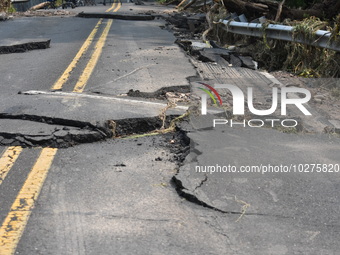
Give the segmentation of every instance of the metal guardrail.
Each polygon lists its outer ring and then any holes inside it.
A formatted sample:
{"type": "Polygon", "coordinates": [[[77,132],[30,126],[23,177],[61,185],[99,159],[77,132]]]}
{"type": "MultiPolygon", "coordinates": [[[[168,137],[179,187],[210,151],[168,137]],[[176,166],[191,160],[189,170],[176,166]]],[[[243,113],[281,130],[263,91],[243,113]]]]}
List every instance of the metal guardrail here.
{"type": "MultiPolygon", "coordinates": [[[[235,17],[231,17],[233,18],[229,20],[222,20],[219,22],[224,24],[223,29],[229,32],[243,35],[259,37],[263,37],[265,33],[266,38],[281,40],[299,43],[320,47],[337,51],[340,51],[340,43],[338,42],[331,41],[331,32],[323,30],[319,30],[314,34],[312,38],[308,38],[305,36],[297,34],[294,34],[294,27],[290,26],[278,25],[270,24],[265,26],[260,22],[263,22],[263,16],[256,21],[261,23],[253,23],[233,21],[235,17]]],[[[244,14],[235,18],[241,21],[246,21],[244,14]]]]}

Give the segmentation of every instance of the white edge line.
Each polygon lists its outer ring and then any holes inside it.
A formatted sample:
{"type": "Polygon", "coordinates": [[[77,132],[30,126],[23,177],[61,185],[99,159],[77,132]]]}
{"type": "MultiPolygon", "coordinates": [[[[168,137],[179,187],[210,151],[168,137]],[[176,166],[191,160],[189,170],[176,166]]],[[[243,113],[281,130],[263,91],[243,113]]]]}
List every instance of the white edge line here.
{"type": "MultiPolygon", "coordinates": [[[[80,93],[70,92],[59,92],[61,91],[49,92],[43,91],[29,90],[31,91],[22,92],[22,94],[27,95],[47,95],[58,96],[79,97],[83,98],[100,99],[109,100],[126,102],[130,103],[143,104],[155,105],[164,107],[168,105],[164,103],[161,103],[153,102],[138,100],[128,99],[113,97],[99,96],[80,93]]],[[[173,109],[181,109],[186,110],[190,107],[186,106],[177,106],[173,109]]]]}

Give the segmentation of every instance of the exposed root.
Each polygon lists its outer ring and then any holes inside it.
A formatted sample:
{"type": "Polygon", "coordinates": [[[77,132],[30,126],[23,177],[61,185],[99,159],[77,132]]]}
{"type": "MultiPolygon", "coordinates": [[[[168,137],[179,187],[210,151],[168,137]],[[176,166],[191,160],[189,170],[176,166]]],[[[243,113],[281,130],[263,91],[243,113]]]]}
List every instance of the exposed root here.
{"type": "Polygon", "coordinates": [[[235,201],[238,203],[243,204],[242,208],[241,209],[241,214],[236,221],[237,222],[239,222],[241,218],[245,215],[246,211],[248,208],[249,206],[250,208],[250,204],[249,204],[244,201],[237,199],[235,195],[235,201]]]}

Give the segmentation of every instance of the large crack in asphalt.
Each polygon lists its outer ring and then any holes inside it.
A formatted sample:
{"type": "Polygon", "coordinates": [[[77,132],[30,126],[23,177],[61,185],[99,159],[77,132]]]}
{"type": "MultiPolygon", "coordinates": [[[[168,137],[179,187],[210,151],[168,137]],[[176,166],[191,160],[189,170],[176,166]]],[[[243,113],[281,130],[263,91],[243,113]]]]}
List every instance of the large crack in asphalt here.
{"type": "MultiPolygon", "coordinates": [[[[0,145],[7,146],[38,147],[46,147],[65,148],[83,143],[91,143],[101,141],[110,138],[117,139],[135,135],[145,135],[157,131],[161,134],[165,132],[170,126],[173,120],[177,119],[179,115],[165,115],[164,121],[160,116],[140,118],[133,118],[113,120],[108,120],[96,123],[76,120],[44,116],[24,114],[16,114],[0,113],[0,145]]],[[[182,150],[175,152],[178,154],[182,153],[182,150]]]]}
{"type": "MultiPolygon", "coordinates": [[[[167,115],[164,123],[160,116],[144,118],[134,118],[114,120],[110,120],[94,123],[76,120],[34,115],[22,114],[14,114],[0,113],[0,122],[2,129],[0,132],[0,145],[11,146],[34,147],[34,146],[64,148],[83,143],[91,143],[101,141],[110,138],[118,138],[127,137],[138,134],[142,135],[151,133],[157,130],[167,129],[179,115],[167,115]],[[17,131],[11,131],[14,125],[22,125],[24,129],[17,131]],[[32,125],[35,129],[33,132],[31,127],[26,126],[32,125]]],[[[273,217],[288,218],[281,215],[273,215],[257,213],[252,213],[241,211],[223,210],[208,203],[198,195],[200,188],[210,179],[205,174],[201,179],[192,181],[196,184],[192,187],[186,187],[180,176],[181,170],[190,153],[195,150],[190,139],[185,128],[182,128],[183,124],[176,123],[174,130],[164,135],[171,136],[170,143],[165,143],[164,146],[168,147],[173,156],[173,160],[177,163],[178,167],[177,172],[170,181],[179,196],[184,198],[188,201],[224,214],[230,214],[242,216],[247,215],[266,216],[273,217]]],[[[188,122],[187,116],[185,117],[183,123],[188,122]]]]}
{"type": "Polygon", "coordinates": [[[157,130],[165,129],[170,126],[170,122],[175,118],[179,116],[177,115],[167,115],[164,124],[160,117],[154,117],[134,118],[122,119],[111,121],[112,125],[114,125],[114,136],[118,138],[119,137],[124,137],[128,136],[135,135],[147,134],[157,130]]]}
{"type": "Polygon", "coordinates": [[[48,147],[63,148],[73,146],[82,143],[90,143],[106,139],[113,136],[113,132],[110,127],[109,122],[97,123],[51,117],[25,114],[16,114],[0,113],[0,121],[1,125],[0,138],[0,145],[9,146],[36,147],[34,146],[48,147]]]}
{"type": "Polygon", "coordinates": [[[174,86],[164,87],[154,92],[142,92],[138,90],[132,90],[132,89],[128,91],[127,96],[132,97],[148,98],[161,99],[165,99],[167,98],[166,94],[170,92],[173,93],[190,93],[191,91],[190,85],[183,85],[181,86],[174,86]]]}
{"type": "Polygon", "coordinates": [[[170,149],[176,155],[175,159],[177,163],[177,173],[172,178],[171,182],[176,191],[179,196],[184,198],[188,201],[195,204],[215,211],[223,214],[234,215],[239,215],[238,220],[244,216],[259,216],[281,218],[291,218],[291,217],[278,214],[271,214],[255,212],[247,212],[247,208],[249,205],[240,200],[236,201],[239,205],[240,210],[238,211],[234,209],[226,210],[213,205],[209,201],[209,200],[201,189],[205,185],[209,182],[209,176],[205,174],[198,176],[190,175],[191,171],[186,168],[190,166],[190,162],[194,162],[197,157],[201,152],[195,147],[195,143],[188,135],[188,130],[187,126],[189,119],[189,117],[176,126],[176,131],[177,137],[181,139],[181,141],[177,146],[177,150],[170,149]]]}

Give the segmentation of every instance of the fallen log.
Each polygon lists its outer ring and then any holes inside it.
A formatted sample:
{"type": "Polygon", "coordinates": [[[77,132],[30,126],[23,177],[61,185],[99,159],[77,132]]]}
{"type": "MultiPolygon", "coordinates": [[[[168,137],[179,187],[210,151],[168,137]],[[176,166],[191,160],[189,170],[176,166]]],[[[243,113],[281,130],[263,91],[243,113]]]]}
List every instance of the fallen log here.
{"type": "Polygon", "coordinates": [[[185,10],[192,6],[192,5],[196,3],[197,0],[191,0],[190,2],[186,4],[183,8],[183,10],[185,10]]]}
{"type": "Polygon", "coordinates": [[[36,5],[30,8],[29,11],[33,11],[41,9],[49,5],[51,3],[49,2],[43,2],[41,3],[36,5]]]}
{"type": "Polygon", "coordinates": [[[286,0],[284,0],[279,4],[276,16],[274,21],[277,22],[279,21],[282,13],[282,9],[284,4],[286,0]]]}
{"type": "Polygon", "coordinates": [[[188,0],[182,0],[176,7],[177,9],[183,7],[181,6],[186,5],[191,2],[188,0]]]}
{"type": "Polygon", "coordinates": [[[222,0],[225,7],[229,12],[235,12],[240,14],[244,14],[250,18],[257,18],[261,16],[265,15],[268,19],[275,20],[278,14],[280,14],[279,21],[288,18],[294,20],[302,20],[307,17],[314,16],[323,19],[333,19],[336,15],[340,13],[340,1],[336,0],[324,0],[323,2],[314,4],[311,8],[303,10],[304,9],[298,9],[290,8],[283,4],[281,5],[282,2],[276,2],[268,0],[254,0],[251,2],[244,0],[222,0]]]}
{"type": "Polygon", "coordinates": [[[267,13],[269,10],[267,5],[260,3],[248,2],[241,0],[223,0],[223,4],[228,11],[231,12],[235,12],[240,14],[244,14],[248,17],[255,17],[260,15],[261,16],[267,13]]]}
{"type": "Polygon", "coordinates": [[[208,24],[208,29],[203,32],[202,37],[202,39],[205,43],[208,40],[207,37],[210,32],[213,31],[213,22],[212,13],[217,10],[218,6],[219,7],[218,3],[215,3],[210,9],[207,13],[206,16],[206,20],[208,24]]]}

